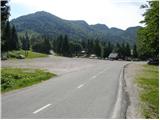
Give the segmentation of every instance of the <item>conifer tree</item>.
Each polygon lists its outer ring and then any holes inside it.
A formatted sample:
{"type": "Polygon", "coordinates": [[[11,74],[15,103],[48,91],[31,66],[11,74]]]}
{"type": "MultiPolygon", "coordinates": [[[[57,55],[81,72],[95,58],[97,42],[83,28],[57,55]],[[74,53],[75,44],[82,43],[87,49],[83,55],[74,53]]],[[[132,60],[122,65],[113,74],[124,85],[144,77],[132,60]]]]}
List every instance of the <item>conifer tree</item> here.
{"type": "Polygon", "coordinates": [[[125,55],[126,57],[130,57],[131,55],[131,51],[130,46],[127,42],[125,49],[125,55]]]}
{"type": "Polygon", "coordinates": [[[27,32],[26,32],[22,42],[22,49],[25,50],[25,55],[27,58],[28,54],[28,50],[30,50],[30,42],[29,37],[27,32]]]}
{"type": "Polygon", "coordinates": [[[69,56],[69,47],[68,36],[66,35],[65,34],[63,42],[64,41],[62,44],[63,44],[63,55],[65,56],[69,56]]]}
{"type": "Polygon", "coordinates": [[[14,25],[11,30],[11,40],[10,38],[11,42],[10,40],[11,47],[10,45],[11,49],[9,50],[19,50],[20,47],[17,34],[15,27],[14,25]]]}
{"type": "Polygon", "coordinates": [[[134,45],[133,50],[133,57],[136,58],[138,57],[137,49],[136,45],[134,45]]]}

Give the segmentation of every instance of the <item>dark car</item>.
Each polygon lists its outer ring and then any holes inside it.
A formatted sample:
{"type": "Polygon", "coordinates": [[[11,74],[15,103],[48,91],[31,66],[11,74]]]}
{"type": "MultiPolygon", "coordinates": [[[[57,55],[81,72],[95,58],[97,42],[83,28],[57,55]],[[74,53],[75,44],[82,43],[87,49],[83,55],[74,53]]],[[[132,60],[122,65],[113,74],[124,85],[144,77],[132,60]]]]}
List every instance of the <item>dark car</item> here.
{"type": "Polygon", "coordinates": [[[7,60],[8,59],[7,54],[8,53],[2,52],[1,55],[1,60],[7,60]]]}
{"type": "Polygon", "coordinates": [[[152,65],[159,65],[159,59],[155,58],[151,58],[153,59],[149,59],[147,63],[147,64],[152,65]]]}

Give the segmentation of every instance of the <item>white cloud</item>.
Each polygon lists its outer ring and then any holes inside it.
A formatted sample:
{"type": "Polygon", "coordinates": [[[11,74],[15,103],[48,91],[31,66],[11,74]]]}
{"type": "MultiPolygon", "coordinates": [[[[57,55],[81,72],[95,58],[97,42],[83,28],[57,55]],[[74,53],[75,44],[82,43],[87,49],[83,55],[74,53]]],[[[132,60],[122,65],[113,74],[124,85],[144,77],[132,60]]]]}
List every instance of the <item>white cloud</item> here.
{"type": "MultiPolygon", "coordinates": [[[[143,2],[144,4],[144,0],[120,0],[120,2],[117,2],[117,0],[11,0],[11,8],[13,4],[20,6],[20,5],[25,7],[24,13],[25,14],[31,12],[39,11],[43,10],[51,13],[64,19],[73,20],[84,20],[90,24],[102,23],[107,25],[110,27],[117,27],[125,29],[130,26],[132,26],[139,25],[139,21],[143,19],[141,15],[143,11],[139,9],[139,7],[143,2]]],[[[18,16],[18,12],[20,17],[20,15],[24,14],[22,13],[19,11],[15,11],[12,13],[14,18],[18,16]],[[14,16],[15,13],[16,15],[14,16]]],[[[16,9],[15,6],[11,9],[16,9]]]]}

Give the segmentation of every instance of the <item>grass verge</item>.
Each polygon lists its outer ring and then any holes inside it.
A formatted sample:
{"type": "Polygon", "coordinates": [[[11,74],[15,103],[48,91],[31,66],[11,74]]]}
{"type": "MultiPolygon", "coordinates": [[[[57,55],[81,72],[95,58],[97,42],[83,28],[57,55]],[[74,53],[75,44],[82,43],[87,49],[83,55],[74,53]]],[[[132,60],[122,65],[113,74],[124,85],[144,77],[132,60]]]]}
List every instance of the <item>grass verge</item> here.
{"type": "Polygon", "coordinates": [[[158,66],[148,65],[144,65],[143,68],[143,72],[138,75],[136,80],[137,80],[138,85],[141,89],[140,94],[140,98],[142,102],[141,101],[142,105],[142,109],[143,115],[146,117],[144,118],[158,119],[159,117],[159,75],[158,66]]]}
{"type": "MultiPolygon", "coordinates": [[[[34,58],[45,57],[49,56],[46,54],[38,53],[36,52],[28,51],[28,56],[25,58],[34,58]]],[[[20,55],[26,56],[25,55],[25,51],[23,50],[19,50],[21,51],[10,51],[8,52],[9,58],[15,58],[20,55]]]]}
{"type": "Polygon", "coordinates": [[[30,86],[37,83],[41,82],[50,78],[54,76],[55,76],[55,74],[43,71],[44,70],[34,69],[30,69],[14,68],[2,68],[1,71],[1,89],[2,93],[12,90],[22,88],[28,86],[30,86]]]}

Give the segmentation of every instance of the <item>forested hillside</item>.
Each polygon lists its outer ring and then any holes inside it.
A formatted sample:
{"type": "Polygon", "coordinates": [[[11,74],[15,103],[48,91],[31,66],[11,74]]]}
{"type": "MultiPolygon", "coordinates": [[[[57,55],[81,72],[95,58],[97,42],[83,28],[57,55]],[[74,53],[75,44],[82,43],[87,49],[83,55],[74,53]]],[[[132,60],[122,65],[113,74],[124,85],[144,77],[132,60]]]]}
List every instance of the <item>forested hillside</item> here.
{"type": "Polygon", "coordinates": [[[105,25],[104,24],[88,25],[85,21],[79,20],[75,21],[67,20],[62,19],[51,14],[43,11],[42,11],[23,16],[20,17],[12,20],[11,23],[14,24],[18,33],[25,33],[26,31],[35,35],[40,35],[51,36],[52,38],[56,38],[60,35],[67,35],[73,40],[86,40],[92,38],[96,38],[102,41],[109,41],[114,44],[114,43],[119,42],[127,42],[131,45],[135,44],[136,34],[137,30],[140,28],[139,26],[135,27],[131,27],[126,30],[122,30],[117,28],[109,28],[105,25]]]}

